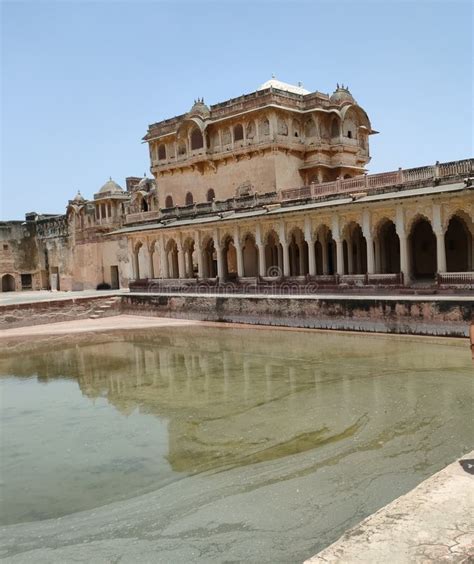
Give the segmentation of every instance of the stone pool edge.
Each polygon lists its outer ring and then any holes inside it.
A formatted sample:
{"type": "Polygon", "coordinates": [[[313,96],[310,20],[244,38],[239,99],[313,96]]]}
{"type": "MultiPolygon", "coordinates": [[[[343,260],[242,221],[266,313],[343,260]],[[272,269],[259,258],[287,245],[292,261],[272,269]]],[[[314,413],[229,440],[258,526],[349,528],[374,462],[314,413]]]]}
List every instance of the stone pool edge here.
{"type": "Polygon", "coordinates": [[[424,481],[412,490],[396,499],[344,533],[338,540],[305,562],[305,564],[340,563],[363,564],[385,562],[395,562],[399,564],[418,562],[437,562],[441,563],[470,562],[474,555],[474,475],[469,473],[461,466],[460,461],[469,459],[474,463],[474,451],[472,451],[424,481]]]}

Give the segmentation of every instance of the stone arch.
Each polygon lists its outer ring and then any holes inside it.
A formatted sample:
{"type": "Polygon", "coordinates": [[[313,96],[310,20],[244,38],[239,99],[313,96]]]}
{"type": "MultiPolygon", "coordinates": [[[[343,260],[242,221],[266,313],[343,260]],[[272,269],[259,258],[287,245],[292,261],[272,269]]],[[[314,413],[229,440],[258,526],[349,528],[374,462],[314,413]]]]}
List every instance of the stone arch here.
{"type": "Polygon", "coordinates": [[[223,256],[223,264],[225,277],[237,277],[237,252],[235,246],[234,237],[228,233],[222,236],[223,256]]]}
{"type": "Polygon", "coordinates": [[[437,260],[436,256],[437,248],[436,238],[430,221],[425,215],[417,215],[411,224],[409,239],[410,261],[412,274],[415,279],[430,279],[434,278],[437,268],[437,260]]]}
{"type": "Polygon", "coordinates": [[[365,274],[367,271],[367,247],[366,240],[363,234],[360,224],[354,221],[350,221],[344,228],[342,232],[343,234],[344,271],[347,274],[365,274]]]}
{"type": "Polygon", "coordinates": [[[374,249],[375,265],[375,271],[379,273],[400,273],[400,243],[395,224],[391,219],[384,217],[379,221],[375,227],[374,249]]]}
{"type": "Polygon", "coordinates": [[[2,277],[2,292],[8,292],[15,291],[16,289],[16,285],[14,276],[10,274],[4,274],[2,277]]]}
{"type": "Polygon", "coordinates": [[[244,132],[243,127],[241,123],[239,123],[234,126],[233,130],[234,138],[234,142],[238,141],[242,141],[244,138],[244,132]]]}
{"type": "Polygon", "coordinates": [[[210,188],[207,192],[206,197],[207,202],[213,202],[215,199],[215,193],[214,189],[210,188]]]}
{"type": "Polygon", "coordinates": [[[266,276],[281,276],[283,272],[283,249],[278,235],[274,229],[269,229],[264,236],[265,260],[266,276]]]}
{"type": "Polygon", "coordinates": [[[173,198],[171,195],[167,195],[165,199],[165,208],[173,208],[174,206],[173,198]]]}
{"type": "Polygon", "coordinates": [[[166,158],[166,147],[164,144],[160,144],[158,147],[158,160],[165,160],[166,158]]]}
{"type": "Polygon", "coordinates": [[[260,135],[264,137],[270,135],[270,125],[269,121],[265,116],[260,122],[260,128],[259,126],[260,135]]]}
{"type": "Polygon", "coordinates": [[[288,125],[286,120],[282,117],[278,117],[277,122],[277,131],[278,135],[287,136],[288,136],[288,125]]]}
{"type": "Polygon", "coordinates": [[[214,239],[210,236],[204,239],[203,244],[202,261],[203,259],[203,276],[206,278],[213,278],[217,277],[217,251],[215,247],[214,239]]]}
{"type": "Polygon", "coordinates": [[[170,278],[179,278],[178,253],[178,249],[177,244],[174,238],[169,238],[165,246],[165,259],[167,263],[167,268],[168,274],[170,278]]]}
{"type": "Polygon", "coordinates": [[[183,244],[184,261],[185,273],[185,278],[194,278],[197,273],[197,264],[194,259],[195,243],[193,237],[187,236],[184,241],[183,244]]]}
{"type": "Polygon", "coordinates": [[[336,254],[337,252],[335,243],[332,236],[332,230],[325,224],[321,224],[316,231],[316,239],[314,244],[316,257],[316,271],[318,274],[331,275],[336,272],[337,258],[336,254]]]}
{"type": "Polygon", "coordinates": [[[331,138],[339,138],[341,130],[340,125],[340,121],[338,117],[334,116],[333,115],[331,122],[331,138]]]}
{"type": "Polygon", "coordinates": [[[256,129],[255,122],[252,120],[246,124],[246,137],[249,141],[250,140],[254,139],[256,133],[256,129]]]}
{"type": "Polygon", "coordinates": [[[134,246],[134,263],[133,261],[134,276],[136,280],[148,278],[149,274],[149,267],[148,250],[146,244],[142,241],[138,241],[134,246]]]}
{"type": "Polygon", "coordinates": [[[190,138],[191,148],[191,150],[197,150],[203,148],[204,145],[204,141],[202,133],[200,129],[196,126],[191,130],[190,138]]]}
{"type": "Polygon", "coordinates": [[[306,121],[304,127],[305,137],[308,138],[313,138],[317,136],[316,124],[315,123],[313,118],[309,117],[306,121]]]}
{"type": "Polygon", "coordinates": [[[293,137],[297,138],[301,137],[301,126],[298,120],[294,119],[292,121],[292,133],[293,137]]]}
{"type": "Polygon", "coordinates": [[[290,276],[302,276],[308,274],[308,246],[305,240],[304,233],[300,227],[294,227],[289,233],[288,237],[289,245],[290,276]]]}
{"type": "Polygon", "coordinates": [[[249,277],[254,277],[258,276],[258,249],[256,243],[255,237],[252,233],[248,232],[242,237],[242,248],[243,266],[244,276],[249,277]]]}
{"type": "Polygon", "coordinates": [[[446,267],[448,272],[463,272],[472,270],[473,266],[472,261],[473,227],[471,218],[462,211],[456,211],[450,217],[445,234],[446,267]]]}
{"type": "Polygon", "coordinates": [[[187,192],[185,198],[185,204],[186,206],[190,206],[193,205],[194,201],[193,196],[191,192],[187,192]]]}

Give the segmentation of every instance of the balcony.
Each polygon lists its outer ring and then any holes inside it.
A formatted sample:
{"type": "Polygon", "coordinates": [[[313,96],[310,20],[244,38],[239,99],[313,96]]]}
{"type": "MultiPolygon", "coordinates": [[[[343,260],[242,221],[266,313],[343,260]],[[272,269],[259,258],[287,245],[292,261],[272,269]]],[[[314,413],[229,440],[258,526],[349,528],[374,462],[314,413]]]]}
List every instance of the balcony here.
{"type": "Polygon", "coordinates": [[[340,179],[335,181],[283,190],[279,195],[282,202],[298,200],[318,199],[334,195],[350,194],[355,192],[372,193],[383,191],[390,187],[411,188],[417,184],[428,182],[436,183],[443,180],[457,177],[461,179],[474,175],[474,159],[464,159],[466,160],[444,163],[436,163],[435,165],[388,172],[370,175],[363,175],[347,179],[340,179]]]}

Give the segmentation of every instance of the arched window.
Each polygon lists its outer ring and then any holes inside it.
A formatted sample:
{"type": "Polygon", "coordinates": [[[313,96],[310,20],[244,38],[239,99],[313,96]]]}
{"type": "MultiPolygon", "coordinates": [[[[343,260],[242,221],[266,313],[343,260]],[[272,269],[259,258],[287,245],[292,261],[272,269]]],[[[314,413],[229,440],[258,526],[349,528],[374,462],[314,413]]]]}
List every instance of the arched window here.
{"type": "Polygon", "coordinates": [[[199,149],[203,147],[203,137],[201,131],[196,127],[192,130],[191,137],[191,149],[194,150],[199,149]]]}
{"type": "Polygon", "coordinates": [[[238,124],[234,126],[234,141],[238,141],[243,140],[244,136],[243,127],[241,124],[238,124]]]}
{"type": "Polygon", "coordinates": [[[347,135],[348,138],[352,138],[352,131],[350,130],[348,130],[347,135]]]}
{"type": "Polygon", "coordinates": [[[265,118],[261,121],[260,126],[260,132],[262,136],[268,136],[270,133],[270,127],[269,120],[266,118],[265,118]]]}
{"type": "Polygon", "coordinates": [[[186,194],[185,201],[185,205],[188,206],[193,204],[193,196],[190,191],[186,194]]]}
{"type": "Polygon", "coordinates": [[[158,158],[159,160],[163,160],[166,159],[166,148],[164,144],[160,144],[158,148],[158,158]]]}
{"type": "Polygon", "coordinates": [[[170,208],[174,207],[173,199],[171,195],[168,195],[165,200],[165,208],[170,208]]]}
{"type": "Polygon", "coordinates": [[[207,202],[212,202],[215,198],[215,193],[213,189],[212,188],[207,191],[207,202]]]}
{"type": "Polygon", "coordinates": [[[333,138],[338,137],[339,137],[340,133],[339,124],[337,119],[336,118],[332,120],[331,127],[331,135],[333,138]]]}
{"type": "Polygon", "coordinates": [[[149,210],[148,205],[148,204],[145,198],[141,198],[140,205],[140,210],[144,212],[146,212],[149,210]]]}

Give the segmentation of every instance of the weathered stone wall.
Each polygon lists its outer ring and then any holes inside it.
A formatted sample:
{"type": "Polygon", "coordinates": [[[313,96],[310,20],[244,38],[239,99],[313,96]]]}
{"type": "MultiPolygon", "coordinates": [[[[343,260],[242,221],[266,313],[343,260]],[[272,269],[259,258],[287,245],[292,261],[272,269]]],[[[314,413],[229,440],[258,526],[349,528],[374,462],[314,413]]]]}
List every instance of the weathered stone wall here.
{"type": "Polygon", "coordinates": [[[91,316],[104,317],[116,315],[120,312],[120,300],[109,296],[98,297],[59,299],[56,300],[53,298],[49,301],[16,304],[3,306],[0,309],[0,330],[18,327],[24,327],[49,323],[82,319],[86,319],[91,316]]]}
{"type": "Polygon", "coordinates": [[[420,298],[416,300],[408,300],[402,297],[393,299],[378,297],[373,299],[335,298],[320,298],[252,297],[236,296],[226,297],[212,296],[166,295],[154,296],[139,294],[130,294],[122,297],[122,312],[134,314],[216,321],[294,327],[409,334],[448,336],[467,336],[470,322],[473,318],[474,300],[470,301],[420,298]]]}

